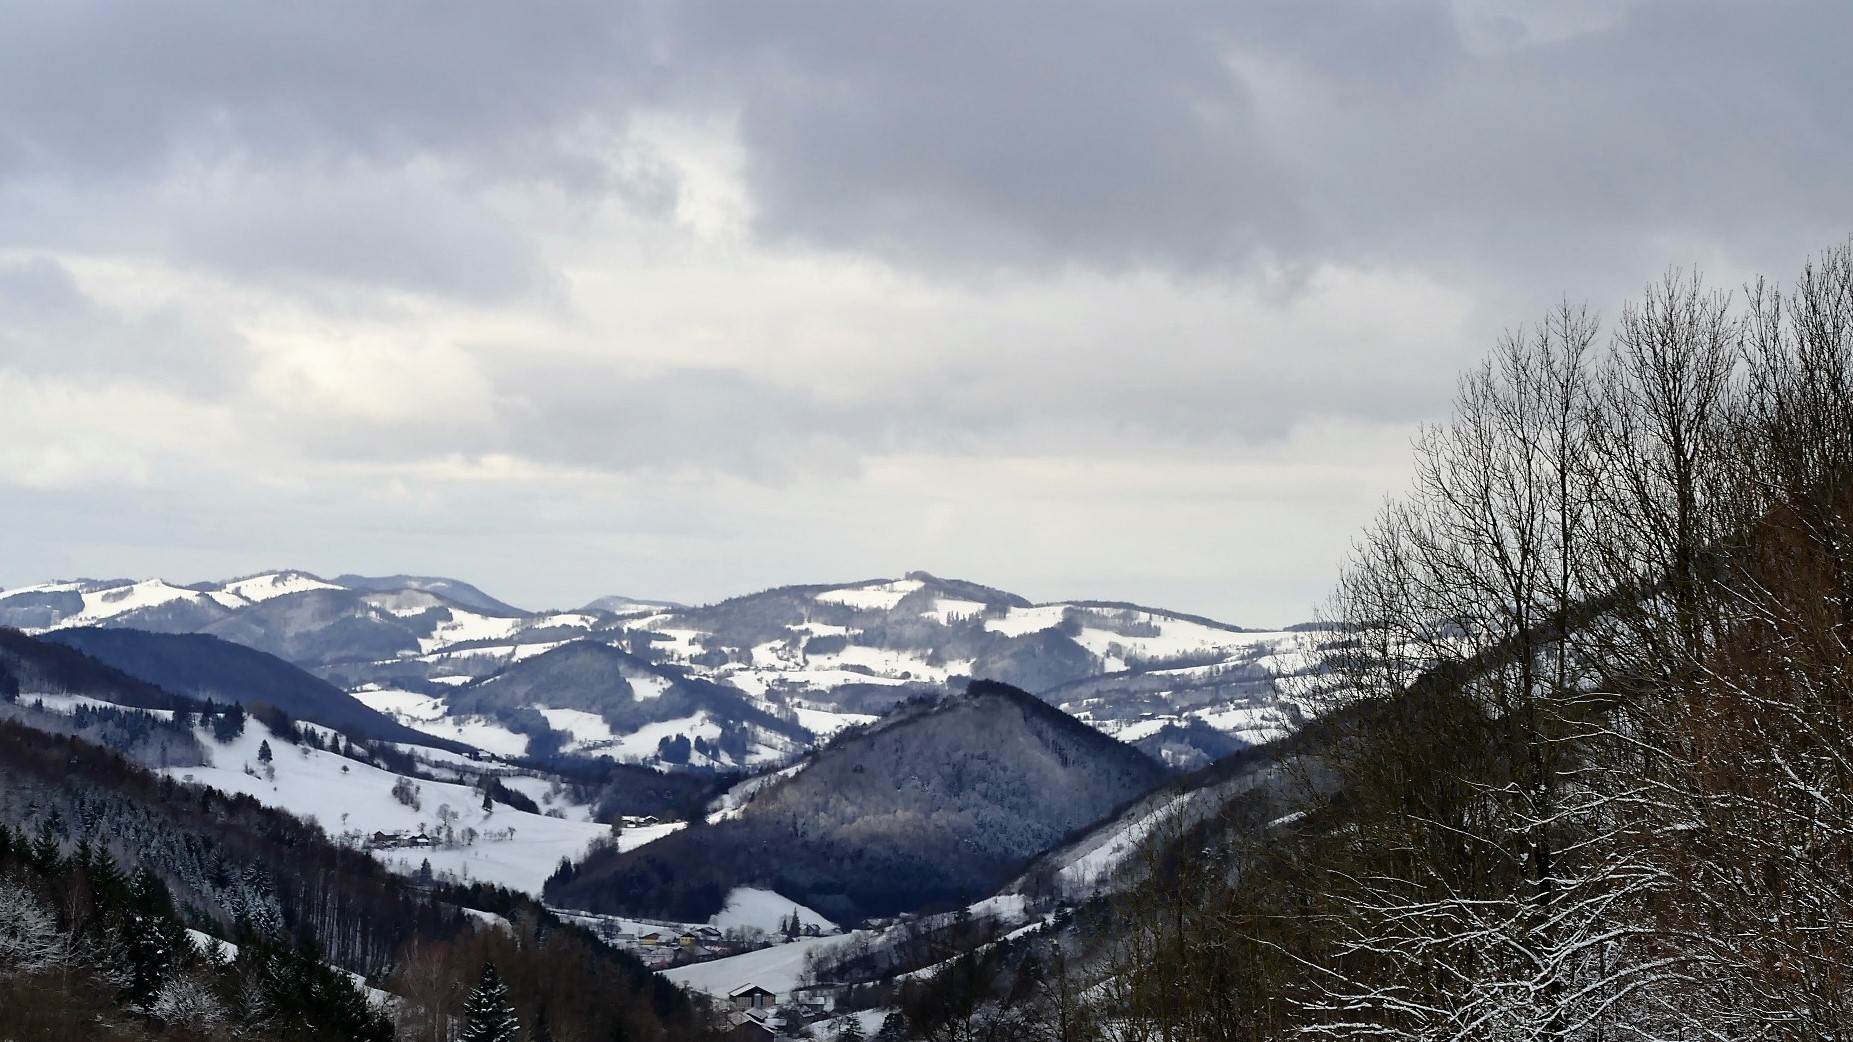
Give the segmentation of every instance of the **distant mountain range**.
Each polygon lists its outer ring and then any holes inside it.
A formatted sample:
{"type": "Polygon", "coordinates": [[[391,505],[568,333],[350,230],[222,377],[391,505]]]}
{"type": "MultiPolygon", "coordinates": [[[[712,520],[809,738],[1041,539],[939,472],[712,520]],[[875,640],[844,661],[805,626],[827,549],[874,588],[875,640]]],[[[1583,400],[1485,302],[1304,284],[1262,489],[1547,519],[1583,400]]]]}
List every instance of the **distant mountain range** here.
{"type": "Polygon", "coordinates": [[[1182,613],[1105,600],[1040,604],[992,587],[915,572],[901,579],[785,587],[694,607],[610,595],[571,611],[526,612],[459,580],[424,576],[320,576],[289,570],[181,586],[161,580],[75,580],[0,591],[0,625],[36,632],[99,628],[206,634],[287,660],[408,728],[503,755],[588,755],[679,767],[733,769],[778,763],[843,727],[864,723],[907,699],[979,678],[1009,683],[1155,755],[1175,769],[1189,769],[1296,727],[1302,713],[1276,681],[1299,670],[1306,632],[1249,630],[1182,613]]]}

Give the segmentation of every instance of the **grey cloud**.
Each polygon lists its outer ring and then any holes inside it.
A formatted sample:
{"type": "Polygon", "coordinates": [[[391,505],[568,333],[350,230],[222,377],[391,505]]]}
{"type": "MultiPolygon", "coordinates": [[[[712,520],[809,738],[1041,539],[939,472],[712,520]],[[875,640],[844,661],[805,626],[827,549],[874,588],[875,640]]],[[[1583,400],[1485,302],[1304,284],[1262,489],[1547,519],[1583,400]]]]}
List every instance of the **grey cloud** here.
{"type": "Polygon", "coordinates": [[[558,293],[557,276],[512,223],[445,186],[425,186],[369,177],[357,183],[313,184],[265,181],[261,189],[229,198],[189,200],[189,217],[173,223],[170,255],[273,284],[299,284],[304,277],[334,279],[365,287],[393,287],[443,293],[485,304],[558,293]]]}
{"type": "Polygon", "coordinates": [[[600,3],[550,4],[545,11],[488,3],[238,5],[198,2],[158,5],[82,0],[50,5],[0,0],[0,232],[5,244],[149,254],[244,277],[315,278],[499,301],[553,290],[558,277],[535,251],[532,229],[515,227],[488,195],[498,188],[541,189],[584,199],[587,207],[609,197],[658,214],[673,206],[673,182],[660,165],[613,144],[636,105],[652,95],[647,11],[600,3]]]}
{"type": "Polygon", "coordinates": [[[1828,245],[1843,232],[1835,216],[1843,193],[1834,172],[1853,160],[1853,124],[1842,102],[1853,82],[1836,44],[1853,30],[1853,10],[1830,4],[1654,4],[1636,5],[1611,28],[1536,46],[1463,56],[1414,92],[1359,93],[1336,90],[1325,67],[1302,63],[1295,69],[1306,154],[1320,161],[1302,165],[1307,191],[1345,214],[1334,249],[1457,273],[1541,281],[1544,293],[1590,286],[1630,289],[1664,263],[1668,245],[1722,250],[1752,267],[1791,266],[1800,253],[1828,245]]]}
{"type": "Polygon", "coordinates": [[[695,7],[683,31],[722,47],[753,82],[742,94],[752,176],[766,234],[871,250],[895,257],[1042,264],[1074,257],[1115,265],[1219,262],[1239,258],[1255,246],[1293,235],[1302,218],[1293,191],[1259,140],[1251,98],[1218,54],[1224,34],[1165,5],[1074,4],[1055,17],[1036,4],[988,3],[959,6],[772,3],[695,7]]]}
{"type": "Polygon", "coordinates": [[[1853,27],[1853,9],[1826,3],[1646,2],[1611,8],[1612,24],[1531,39],[1513,27],[1504,46],[1483,47],[1453,5],[1437,2],[1363,6],[1348,3],[1065,5],[1059,15],[1022,3],[877,6],[835,2],[681,6],[674,28],[678,61],[731,84],[739,99],[763,235],[867,252],[960,278],[983,266],[1155,266],[1180,272],[1227,271],[1258,256],[1290,265],[1331,260],[1426,265],[1454,276],[1542,281],[1552,293],[1658,267],[1669,243],[1703,238],[1757,249],[1756,263],[1780,263],[1838,236],[1830,225],[1853,146],[1847,97],[1853,78],[1839,48],[1853,27]]]}
{"type": "Polygon", "coordinates": [[[131,314],[108,306],[87,295],[65,267],[51,257],[33,256],[17,261],[0,261],[0,368],[39,377],[76,378],[93,384],[132,380],[179,390],[189,395],[214,398],[233,390],[250,369],[245,342],[233,331],[186,310],[169,305],[131,314]]]}
{"type": "Polygon", "coordinates": [[[575,157],[557,134],[561,121],[622,106],[652,69],[640,12],[623,6],[588,2],[551,4],[544,10],[483,2],[374,4],[342,1],[303,5],[227,5],[204,0],[158,5],[89,0],[48,5],[16,0],[0,8],[0,128],[0,170],[84,171],[90,177],[139,176],[148,169],[218,151],[299,165],[344,162],[356,155],[392,162],[429,151],[532,165],[535,152],[567,160],[575,157]]]}
{"type": "Polygon", "coordinates": [[[852,470],[867,451],[896,444],[898,429],[921,422],[919,415],[907,409],[886,408],[874,401],[830,402],[804,387],[775,384],[732,370],[675,367],[645,374],[603,360],[501,355],[485,364],[499,397],[495,411],[503,449],[547,463],[615,472],[677,473],[686,471],[727,474],[759,481],[782,481],[798,471],[852,470]]]}
{"type": "MultiPolygon", "coordinates": [[[[1822,244],[1853,144],[1847,96],[1853,77],[1840,55],[1853,12],[1829,3],[1641,2],[1607,8],[1609,25],[1535,37],[1441,0],[1362,6],[1348,3],[1082,2],[1051,9],[1014,0],[932,5],[779,0],[750,4],[568,3],[539,9],[488,4],[144,5],[81,0],[53,5],[13,2],[0,13],[0,179],[138,183],[219,161],[335,185],[357,166],[387,173],[428,155],[466,172],[449,188],[466,207],[480,187],[541,182],[593,197],[615,194],[662,209],[669,179],[589,147],[585,127],[621,128],[632,113],[653,106],[739,113],[758,234],[767,239],[866,252],[946,278],[982,278],[991,268],[1145,267],[1217,277],[1258,259],[1294,267],[1334,260],[1426,266],[1455,275],[1573,290],[1662,263],[1648,252],[1708,237],[1766,266],[1822,244]]],[[[411,219],[381,224],[377,239],[321,240],[280,226],[274,264],[304,259],[362,280],[394,279],[467,296],[489,281],[514,293],[534,274],[511,241],[508,272],[435,270],[427,256],[448,242],[411,219]]],[[[364,181],[351,205],[323,199],[339,219],[368,205],[364,181]]]]}

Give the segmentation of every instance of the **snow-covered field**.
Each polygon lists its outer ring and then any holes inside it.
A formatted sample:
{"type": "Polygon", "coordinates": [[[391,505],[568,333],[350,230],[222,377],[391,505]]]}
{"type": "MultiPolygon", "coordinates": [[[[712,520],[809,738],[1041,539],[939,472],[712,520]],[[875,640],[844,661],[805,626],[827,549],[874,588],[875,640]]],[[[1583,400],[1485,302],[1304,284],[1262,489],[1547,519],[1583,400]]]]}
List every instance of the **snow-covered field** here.
{"type": "Polygon", "coordinates": [[[661,976],[677,984],[718,997],[746,984],[755,984],[774,991],[783,1001],[797,985],[808,953],[849,943],[851,938],[873,936],[865,930],[849,934],[806,938],[735,956],[661,971],[661,976]]]}
{"type": "MultiPolygon", "coordinates": [[[[832,936],[810,937],[731,957],[660,971],[665,979],[720,998],[744,984],[756,984],[775,992],[783,1002],[798,985],[808,954],[830,950],[862,939],[879,948],[896,931],[905,931],[907,927],[897,926],[885,931],[860,930],[832,936]]],[[[1036,925],[1027,914],[1028,900],[1021,895],[1005,894],[977,902],[966,910],[975,919],[995,919],[1005,929],[1036,925]]],[[[782,901],[783,915],[789,915],[792,905],[772,893],[768,897],[782,901]]],[[[951,921],[953,912],[934,917],[935,921],[951,921]]],[[[929,967],[912,975],[932,974],[936,967],[929,967]]],[[[877,1013],[872,1022],[879,1027],[881,1014],[877,1013]]],[[[736,890],[729,902],[742,894],[736,890]]],[[[767,912],[773,907],[768,899],[767,912]]]]}
{"type": "Polygon", "coordinates": [[[474,716],[450,717],[444,697],[369,685],[349,692],[353,697],[372,708],[415,730],[437,737],[463,742],[487,752],[506,757],[520,757],[526,753],[530,739],[486,717],[474,716]]]}
{"type": "Polygon", "coordinates": [[[301,572],[293,571],[283,571],[256,575],[226,582],[220,585],[219,590],[252,603],[261,602],[276,597],[318,589],[338,589],[341,588],[301,572]]]}
{"type": "Polygon", "coordinates": [[[880,718],[872,715],[838,712],[794,705],[793,709],[799,724],[823,740],[848,727],[871,723],[880,718]]]}
{"type": "MultiPolygon", "coordinates": [[[[154,579],[98,590],[87,590],[81,593],[83,607],[81,611],[62,620],[58,625],[65,627],[92,625],[132,611],[165,605],[177,601],[223,603],[205,593],[172,585],[162,580],[154,579]]],[[[76,584],[47,584],[47,589],[76,589],[76,584]]]]}
{"type": "MultiPolygon", "coordinates": [[[[609,835],[609,827],[586,820],[531,814],[501,804],[485,813],[480,793],[469,785],[425,780],[415,781],[417,806],[407,806],[391,793],[400,776],[326,751],[290,744],[270,734],[262,724],[251,720],[243,735],[222,746],[203,728],[198,731],[213,763],[205,767],[169,768],[166,773],[234,793],[249,794],[261,802],[314,818],[329,834],[399,832],[439,837],[447,831],[458,838],[471,829],[478,835],[474,844],[376,850],[374,855],[398,871],[415,872],[427,858],[435,872],[489,882],[535,894],[563,857],[580,858],[593,842],[609,835]],[[259,758],[259,746],[268,739],[273,755],[268,771],[259,758]]],[[[620,849],[632,849],[676,830],[678,823],[625,830],[619,841],[620,849]]]]}
{"type": "Polygon", "coordinates": [[[709,921],[709,925],[723,929],[740,926],[752,926],[773,934],[795,910],[802,925],[815,926],[824,931],[835,931],[836,925],[816,911],[785,898],[770,890],[740,887],[729,893],[724,909],[709,921]]]}
{"type": "MultiPolygon", "coordinates": [[[[579,826],[579,831],[547,830],[547,834],[530,839],[523,828],[515,841],[483,843],[455,849],[408,849],[375,851],[375,856],[400,873],[417,872],[423,860],[430,859],[434,873],[450,873],[463,880],[490,882],[538,896],[545,880],[564,858],[582,858],[593,839],[610,834],[607,825],[567,822],[579,826]]],[[[684,827],[680,822],[624,829],[617,844],[620,850],[631,850],[684,827]]],[[[500,806],[495,815],[519,813],[500,806]]],[[[522,815],[532,821],[534,815],[522,815]]],[[[542,817],[541,821],[559,821],[542,817]]]]}
{"type": "Polygon", "coordinates": [[[818,602],[843,604],[862,609],[891,610],[907,595],[921,589],[924,583],[919,580],[905,579],[888,582],[879,582],[824,591],[815,596],[818,602]]]}

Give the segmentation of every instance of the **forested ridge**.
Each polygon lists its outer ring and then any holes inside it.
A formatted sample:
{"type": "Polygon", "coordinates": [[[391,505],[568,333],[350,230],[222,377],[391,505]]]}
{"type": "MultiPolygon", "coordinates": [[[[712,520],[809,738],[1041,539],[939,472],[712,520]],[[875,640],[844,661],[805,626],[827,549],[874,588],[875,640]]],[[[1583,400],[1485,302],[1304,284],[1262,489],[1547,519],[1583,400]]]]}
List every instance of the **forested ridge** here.
{"type": "Polygon", "coordinates": [[[1595,315],[1569,305],[1503,339],[1486,362],[1461,378],[1453,417],[1420,433],[1412,491],[1386,505],[1346,561],[1332,603],[1318,681],[1303,693],[1322,713],[1302,734],[1271,749],[1286,780],[1235,796],[1215,819],[1153,838],[1144,858],[1145,881],[1058,941],[909,986],[904,1034],[925,1038],[1522,1040],[1526,1041],[1853,1039],[1853,412],[1853,246],[1815,259],[1789,288],[1761,281],[1729,294],[1679,272],[1654,283],[1604,334],[1595,315]]]}
{"type": "Polygon", "coordinates": [[[414,730],[364,705],[346,692],[271,654],[202,633],[160,633],[128,628],[81,627],[48,632],[37,638],[40,645],[67,646],[111,667],[172,692],[203,699],[267,702],[301,720],[323,724],[358,740],[388,741],[465,752],[469,747],[414,730]]]}
{"type": "Polygon", "coordinates": [[[461,1025],[467,1001],[485,962],[494,960],[509,982],[511,1008],[525,1023],[542,1017],[554,1039],[705,1038],[698,1013],[681,994],[578,929],[562,924],[526,897],[495,888],[413,887],[362,852],[334,846],[314,824],[256,802],[161,777],[81,739],[0,722],[0,1038],[25,1039],[178,1037],[280,1039],[450,1039],[461,1025]],[[186,927],[236,942],[230,959],[188,941],[186,927]],[[389,1007],[368,1001],[349,973],[398,998],[389,1007]],[[500,916],[492,926],[464,907],[500,916]]]}
{"type": "Polygon", "coordinates": [[[565,866],[548,884],[548,899],[570,907],[701,921],[719,911],[732,887],[759,884],[841,920],[891,915],[943,903],[965,903],[988,895],[1026,860],[1157,784],[1165,771],[1140,751],[1100,733],[1023,691],[990,681],[973,681],[966,692],[901,708],[865,731],[845,734],[792,777],[773,783],[736,818],[691,827],[635,850],[596,852],[579,865],[565,866]]]}

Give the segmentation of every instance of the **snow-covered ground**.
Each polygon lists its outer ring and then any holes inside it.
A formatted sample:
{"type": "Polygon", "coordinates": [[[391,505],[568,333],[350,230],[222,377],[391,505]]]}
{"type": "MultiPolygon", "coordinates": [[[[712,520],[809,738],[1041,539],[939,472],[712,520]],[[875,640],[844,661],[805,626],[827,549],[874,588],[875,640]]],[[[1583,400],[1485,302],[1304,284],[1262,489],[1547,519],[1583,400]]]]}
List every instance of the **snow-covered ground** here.
{"type": "MultiPolygon", "coordinates": [[[[584,855],[592,840],[609,834],[609,827],[593,823],[567,821],[577,830],[546,830],[546,834],[530,838],[525,827],[519,827],[518,841],[491,842],[453,849],[405,849],[376,851],[374,855],[397,871],[409,874],[418,871],[423,860],[429,859],[436,873],[448,872],[465,881],[486,881],[539,896],[544,880],[556,869],[562,857],[577,860],[584,855]]],[[[618,850],[631,850],[683,828],[681,822],[623,829],[618,842],[618,850]]],[[[497,807],[496,816],[521,813],[505,807],[497,807]]],[[[537,816],[523,814],[531,821],[537,816]]],[[[542,817],[542,821],[560,821],[542,817]]]]}
{"type": "Polygon", "coordinates": [[[1238,736],[1251,743],[1258,744],[1284,736],[1291,729],[1282,709],[1276,706],[1209,708],[1195,711],[1191,715],[1219,731],[1238,736]]]}
{"type": "Polygon", "coordinates": [[[419,638],[420,651],[426,654],[454,644],[467,642],[508,640],[523,627],[527,620],[520,618],[494,617],[452,608],[448,620],[437,625],[430,636],[419,638]]]}
{"type": "Polygon", "coordinates": [[[778,931],[781,925],[795,910],[802,925],[815,926],[824,931],[836,931],[836,924],[810,908],[798,904],[770,890],[741,887],[730,892],[723,910],[710,920],[709,925],[724,929],[731,927],[744,926],[756,927],[771,933],[778,931]]]}
{"type": "Polygon", "coordinates": [[[600,754],[613,756],[618,759],[640,761],[655,755],[662,740],[679,734],[686,735],[691,741],[699,737],[711,742],[720,739],[723,729],[714,722],[709,713],[704,710],[686,717],[646,724],[630,734],[619,737],[607,747],[597,750],[600,754]]]}
{"type": "MultiPolygon", "coordinates": [[[[18,695],[18,704],[26,706],[40,707],[48,712],[70,715],[80,706],[108,709],[121,709],[126,708],[115,704],[86,696],[60,693],[27,691],[18,695]]],[[[171,719],[174,711],[133,708],[129,711],[146,713],[163,720],[171,719]]]]}
{"type": "Polygon", "coordinates": [[[392,717],[409,726],[415,726],[415,722],[441,719],[447,712],[446,702],[442,697],[395,689],[367,685],[352,690],[348,693],[368,707],[392,717]]]}
{"type": "Polygon", "coordinates": [[[1057,627],[1062,623],[1067,606],[1062,604],[1052,604],[1026,608],[1012,607],[1003,616],[989,617],[984,622],[985,629],[1014,637],[1026,635],[1057,627]]]}
{"type": "Polygon", "coordinates": [[[925,584],[919,580],[904,579],[894,581],[872,583],[849,587],[842,587],[818,593],[815,598],[818,602],[842,604],[861,609],[891,610],[907,595],[920,589],[925,584]]]}
{"type": "Polygon", "coordinates": [[[415,730],[437,737],[459,741],[500,756],[519,757],[526,753],[530,739],[487,717],[473,716],[451,717],[444,697],[369,685],[350,691],[352,696],[366,705],[415,730]]]}
{"type": "Polygon", "coordinates": [[[828,690],[848,684],[866,684],[903,685],[910,679],[898,675],[886,676],[842,668],[791,665],[793,666],[738,667],[716,675],[715,679],[729,684],[749,695],[762,698],[774,685],[801,690],[828,690]]]}
{"type": "Polygon", "coordinates": [[[576,746],[613,742],[614,735],[609,724],[597,714],[581,710],[545,708],[537,704],[532,707],[544,717],[550,728],[570,734],[576,746]]]}
{"type": "MultiPolygon", "coordinates": [[[[909,927],[895,926],[886,931],[860,930],[832,936],[809,937],[736,956],[660,971],[662,976],[673,982],[720,998],[741,985],[756,984],[775,992],[783,1002],[797,985],[809,953],[827,951],[862,939],[877,947],[909,927]]],[[[972,904],[966,911],[975,919],[994,919],[1006,930],[1036,925],[1028,915],[1028,900],[1021,895],[1004,894],[972,904]]],[[[955,912],[932,918],[942,924],[953,920],[955,912]]],[[[790,915],[791,903],[780,898],[784,915],[790,915]]],[[[929,967],[913,975],[930,975],[937,967],[929,967]]],[[[879,1026],[879,1016],[873,1022],[879,1026]]]]}
{"type": "Polygon", "coordinates": [[[792,706],[798,723],[821,739],[826,739],[847,727],[871,723],[880,718],[872,715],[840,712],[800,706],[792,706]]]}
{"type": "MultiPolygon", "coordinates": [[[[261,802],[314,818],[329,834],[399,832],[440,837],[446,829],[456,838],[473,829],[478,837],[473,844],[376,850],[374,855],[398,871],[413,872],[428,858],[434,870],[537,894],[562,857],[580,858],[593,842],[610,835],[608,827],[576,817],[554,818],[495,804],[492,812],[483,812],[481,794],[469,785],[416,779],[416,806],[407,806],[391,794],[399,775],[325,751],[286,743],[253,719],[243,735],[224,745],[214,742],[206,728],[198,729],[212,762],[210,766],[166,769],[174,776],[257,798],[261,802]],[[259,758],[259,746],[268,739],[273,754],[268,771],[259,758]]],[[[674,831],[679,823],[624,830],[619,848],[628,850],[674,831]]]]}
{"type": "Polygon", "coordinates": [[[219,591],[251,603],[261,602],[275,597],[319,589],[338,589],[341,588],[302,572],[288,570],[279,572],[265,573],[225,582],[219,585],[219,591]]]}
{"type": "Polygon", "coordinates": [[[179,601],[221,603],[206,593],[176,586],[159,579],[151,579],[120,586],[82,592],[83,609],[57,623],[60,628],[93,625],[132,611],[159,606],[179,601]]]}
{"type": "Polygon", "coordinates": [[[783,1001],[797,985],[808,953],[847,944],[852,938],[873,936],[865,930],[849,934],[805,938],[734,956],[661,971],[661,976],[677,984],[718,997],[724,997],[731,991],[745,984],[755,984],[773,991],[783,1001]]]}
{"type": "Polygon", "coordinates": [[[1194,793],[1185,793],[1159,803],[1145,813],[1122,822],[1119,828],[1097,834],[1071,853],[1072,860],[1059,869],[1057,875],[1065,890],[1072,894],[1082,894],[1113,875],[1132,858],[1138,856],[1143,842],[1159,824],[1194,797],[1194,793]]]}
{"type": "Polygon", "coordinates": [[[570,795],[572,790],[550,778],[515,775],[502,777],[502,783],[505,787],[523,794],[534,800],[544,813],[555,809],[570,819],[590,821],[595,809],[593,805],[573,802],[570,795]]]}

